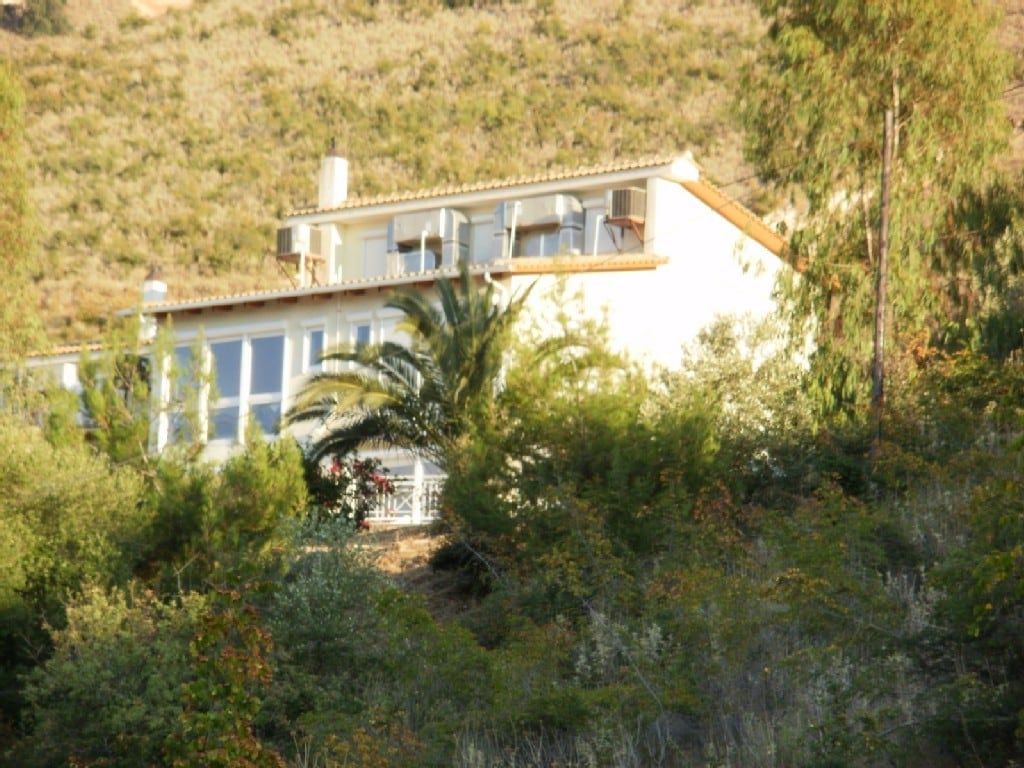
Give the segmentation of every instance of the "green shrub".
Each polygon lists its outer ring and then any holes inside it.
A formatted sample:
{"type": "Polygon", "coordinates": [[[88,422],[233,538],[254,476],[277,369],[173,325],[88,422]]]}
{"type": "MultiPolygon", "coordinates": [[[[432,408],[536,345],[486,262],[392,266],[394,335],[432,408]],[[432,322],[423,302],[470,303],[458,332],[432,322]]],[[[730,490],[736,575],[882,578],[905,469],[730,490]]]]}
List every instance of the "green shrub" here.
{"type": "Polygon", "coordinates": [[[190,677],[187,649],[196,627],[203,599],[183,596],[177,604],[163,604],[150,593],[110,591],[92,587],[68,606],[66,628],[49,630],[54,647],[53,656],[28,676],[24,694],[28,702],[30,730],[16,750],[15,764],[26,766],[102,765],[117,768],[162,764],[163,745],[175,725],[181,705],[181,687],[190,677]]]}
{"type": "Polygon", "coordinates": [[[0,25],[27,37],[34,37],[65,34],[72,29],[66,14],[66,0],[25,0],[24,6],[20,8],[16,5],[5,5],[0,11],[0,25]]]}

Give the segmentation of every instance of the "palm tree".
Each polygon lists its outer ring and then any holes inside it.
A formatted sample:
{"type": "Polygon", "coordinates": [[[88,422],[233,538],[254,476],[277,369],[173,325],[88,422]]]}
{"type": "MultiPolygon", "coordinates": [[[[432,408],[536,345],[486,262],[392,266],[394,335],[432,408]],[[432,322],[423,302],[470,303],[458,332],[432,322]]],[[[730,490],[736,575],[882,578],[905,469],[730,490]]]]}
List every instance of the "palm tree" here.
{"type": "Polygon", "coordinates": [[[434,285],[440,308],[433,305],[427,295],[409,288],[400,290],[384,305],[404,313],[397,329],[410,336],[408,345],[390,342],[353,348],[339,348],[324,355],[323,360],[358,364],[350,370],[324,372],[309,380],[286,417],[288,423],[319,421],[326,431],[309,446],[308,456],[315,461],[332,454],[347,455],[362,446],[401,448],[411,450],[444,470],[459,438],[466,434],[474,420],[484,414],[493,400],[511,330],[524,305],[529,289],[501,306],[492,281],[483,288],[475,287],[467,266],[462,264],[458,279],[441,278],[434,285]]]}

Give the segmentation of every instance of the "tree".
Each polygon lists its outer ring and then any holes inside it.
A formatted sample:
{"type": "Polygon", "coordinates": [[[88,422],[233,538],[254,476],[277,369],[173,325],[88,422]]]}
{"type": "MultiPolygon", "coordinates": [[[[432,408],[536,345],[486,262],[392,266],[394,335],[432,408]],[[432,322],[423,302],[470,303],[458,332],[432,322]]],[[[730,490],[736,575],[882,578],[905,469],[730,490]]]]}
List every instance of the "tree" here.
{"type": "Polygon", "coordinates": [[[327,433],[313,441],[309,451],[314,460],[332,454],[347,455],[365,444],[389,446],[412,450],[444,468],[457,441],[492,404],[508,338],[529,291],[514,297],[503,307],[492,283],[479,290],[463,264],[457,281],[441,277],[434,287],[441,306],[438,310],[424,294],[411,289],[397,291],[385,306],[404,313],[397,330],[408,335],[409,344],[393,342],[339,349],[324,355],[325,362],[336,362],[339,369],[315,376],[300,393],[286,420],[290,423],[320,421],[327,433]],[[345,370],[351,362],[359,366],[353,370],[345,370]]]}
{"type": "Polygon", "coordinates": [[[0,714],[0,734],[17,718],[21,705],[19,675],[47,656],[48,642],[42,625],[63,627],[65,602],[88,584],[111,586],[126,583],[141,546],[139,531],[145,527],[145,512],[138,507],[141,486],[135,473],[125,468],[115,466],[82,445],[55,447],[46,442],[41,429],[6,416],[0,419],[0,485],[4,490],[0,505],[0,714]]]}
{"type": "Polygon", "coordinates": [[[32,267],[38,257],[37,224],[30,197],[22,115],[24,107],[24,94],[14,73],[4,64],[0,62],[0,270],[0,362],[8,362],[40,346],[41,338],[37,297],[34,287],[32,267]]]}
{"type": "Polygon", "coordinates": [[[224,768],[284,768],[285,760],[273,749],[262,744],[254,728],[254,721],[262,706],[261,694],[273,678],[269,655],[273,647],[272,638],[263,625],[261,614],[251,598],[262,586],[247,584],[234,588],[220,588],[214,593],[208,610],[199,620],[199,627],[190,645],[194,678],[182,687],[182,706],[177,729],[166,741],[167,762],[175,768],[199,765],[224,768]]]}
{"type": "Polygon", "coordinates": [[[188,647],[207,602],[206,596],[181,594],[173,604],[160,599],[151,592],[132,589],[107,591],[91,585],[67,606],[67,624],[64,628],[47,627],[54,649],[52,656],[25,676],[24,684],[29,714],[29,729],[7,764],[36,768],[49,766],[86,765],[117,767],[163,765],[163,746],[181,711],[181,687],[191,681],[188,647]]]}
{"type": "MultiPolygon", "coordinates": [[[[891,109],[895,115],[890,244],[889,334],[902,354],[922,350],[942,325],[943,309],[939,300],[949,276],[937,245],[947,236],[947,213],[966,191],[982,186],[991,175],[993,157],[1006,147],[1007,124],[1001,99],[1010,61],[992,39],[998,18],[989,3],[954,0],[759,0],[759,9],[772,23],[758,64],[748,69],[740,110],[747,129],[746,153],[765,180],[798,195],[807,215],[791,238],[792,255],[804,272],[788,286],[792,313],[798,321],[815,321],[818,345],[813,360],[814,379],[831,406],[856,407],[865,397],[874,318],[873,272],[877,262],[883,113],[891,109]]],[[[806,339],[806,324],[795,337],[806,339]]]]}
{"type": "Polygon", "coordinates": [[[144,503],[149,514],[144,535],[145,550],[140,557],[137,573],[164,594],[206,589],[212,581],[241,572],[261,572],[275,563],[289,521],[300,517],[306,506],[307,496],[303,475],[301,451],[293,439],[282,439],[269,443],[252,433],[242,450],[215,470],[210,464],[175,455],[161,457],[146,475],[148,482],[144,503]]]}
{"type": "Polygon", "coordinates": [[[165,340],[159,341],[152,354],[143,349],[134,323],[129,323],[125,328],[116,330],[110,336],[105,349],[96,354],[83,350],[78,368],[82,388],[81,401],[89,440],[113,461],[119,464],[131,462],[145,463],[149,449],[153,406],[152,391],[152,359],[164,357],[165,340]]]}

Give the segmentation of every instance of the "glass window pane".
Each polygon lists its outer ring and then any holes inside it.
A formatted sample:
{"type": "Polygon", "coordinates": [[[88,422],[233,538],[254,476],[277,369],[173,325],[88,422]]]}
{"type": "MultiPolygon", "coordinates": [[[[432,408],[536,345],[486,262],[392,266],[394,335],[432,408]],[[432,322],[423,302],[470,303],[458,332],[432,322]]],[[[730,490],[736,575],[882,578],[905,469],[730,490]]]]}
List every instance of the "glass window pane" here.
{"type": "Polygon", "coordinates": [[[357,348],[361,348],[369,344],[371,340],[371,328],[369,324],[360,324],[355,327],[354,332],[354,341],[357,348]]]}
{"type": "Polygon", "coordinates": [[[252,394],[270,394],[280,392],[282,388],[283,374],[284,336],[273,336],[256,338],[251,340],[252,362],[252,369],[250,390],[252,394]]]}
{"type": "Polygon", "coordinates": [[[279,427],[281,408],[280,402],[275,402],[271,403],[266,403],[256,404],[251,407],[252,418],[261,429],[264,434],[269,435],[276,434],[279,427]]]}
{"type": "Polygon", "coordinates": [[[232,406],[212,409],[210,413],[212,434],[212,439],[217,440],[223,439],[230,440],[236,440],[238,435],[239,407],[236,405],[232,406]]]}
{"type": "Polygon", "coordinates": [[[169,442],[173,444],[188,444],[192,442],[193,438],[192,425],[183,412],[179,411],[172,411],[169,415],[169,442]]]}
{"type": "Polygon", "coordinates": [[[177,346],[174,351],[173,374],[174,378],[173,395],[174,400],[180,400],[188,390],[192,388],[191,382],[195,381],[195,367],[193,363],[191,346],[177,346]]]}
{"type": "Polygon", "coordinates": [[[215,368],[215,378],[218,397],[223,398],[239,397],[240,392],[241,358],[242,345],[241,340],[210,343],[210,348],[215,368]]]}
{"type": "Polygon", "coordinates": [[[320,358],[324,350],[324,331],[320,329],[309,331],[308,342],[308,349],[307,366],[311,368],[320,366],[320,358]]]}

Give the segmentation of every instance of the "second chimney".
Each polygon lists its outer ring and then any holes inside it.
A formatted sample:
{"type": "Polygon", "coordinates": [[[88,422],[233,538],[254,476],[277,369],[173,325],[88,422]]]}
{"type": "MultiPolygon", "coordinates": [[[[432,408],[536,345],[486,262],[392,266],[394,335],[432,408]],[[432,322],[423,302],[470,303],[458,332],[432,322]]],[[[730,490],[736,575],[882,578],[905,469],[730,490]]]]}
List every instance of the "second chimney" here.
{"type": "Polygon", "coordinates": [[[348,160],[336,153],[333,144],[322,160],[320,171],[318,206],[321,210],[336,207],[347,200],[348,193],[348,160]]]}

